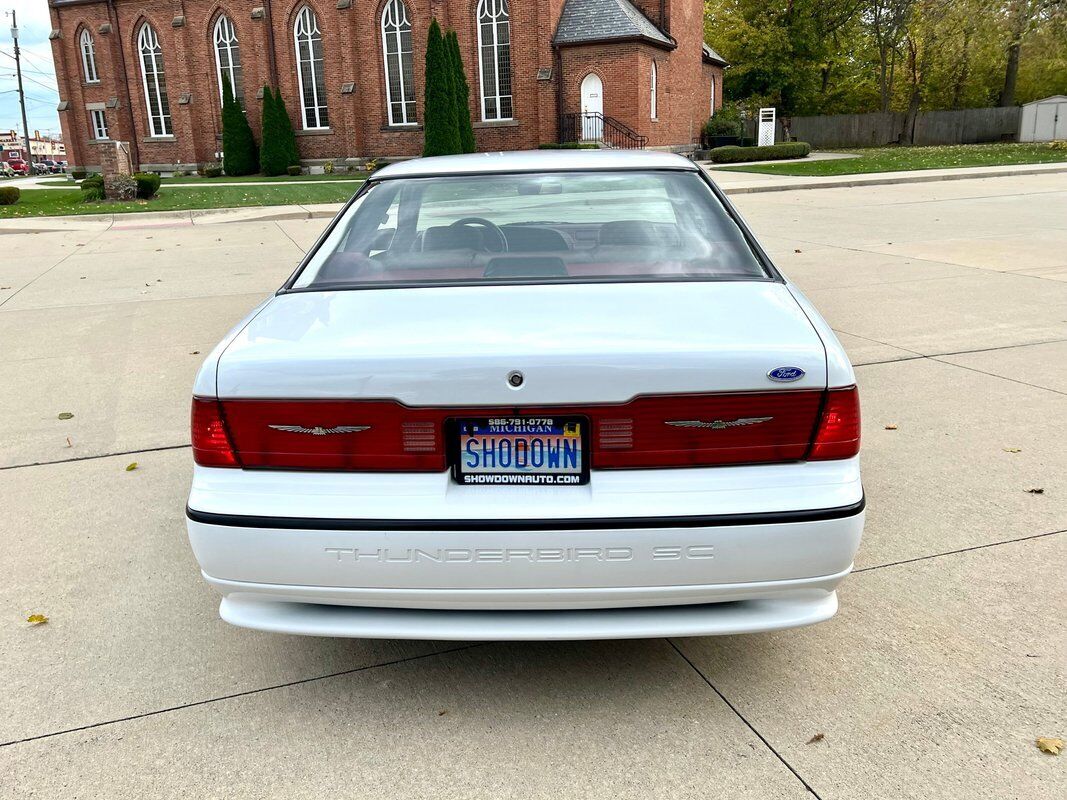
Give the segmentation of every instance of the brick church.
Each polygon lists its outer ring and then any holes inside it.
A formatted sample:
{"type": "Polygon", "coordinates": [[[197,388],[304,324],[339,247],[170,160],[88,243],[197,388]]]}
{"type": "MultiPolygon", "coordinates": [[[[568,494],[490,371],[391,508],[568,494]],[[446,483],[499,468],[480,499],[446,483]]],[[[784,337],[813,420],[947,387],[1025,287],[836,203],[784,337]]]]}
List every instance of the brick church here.
{"type": "Polygon", "coordinates": [[[703,0],[251,0],[49,0],[52,44],[60,92],[59,114],[71,166],[98,168],[101,142],[129,141],[132,161],[142,169],[168,171],[216,161],[221,143],[221,88],[224,75],[230,80],[258,139],[262,86],[278,86],[287,104],[305,165],[329,160],[416,156],[420,153],[426,32],[432,17],[457,32],[470,88],[471,113],[479,150],[530,149],[543,143],[595,139],[620,147],[687,147],[698,141],[701,126],[722,100],[722,59],[703,41],[703,0]]]}

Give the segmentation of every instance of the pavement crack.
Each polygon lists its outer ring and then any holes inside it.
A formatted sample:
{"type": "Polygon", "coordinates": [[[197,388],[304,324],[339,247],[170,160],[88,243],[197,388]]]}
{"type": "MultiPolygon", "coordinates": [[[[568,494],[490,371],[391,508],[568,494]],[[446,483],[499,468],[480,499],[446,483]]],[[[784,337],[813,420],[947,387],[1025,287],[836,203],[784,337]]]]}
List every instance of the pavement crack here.
{"type": "MultiPolygon", "coordinates": [[[[306,249],[301,246],[280,224],[280,222],[276,220],[274,223],[281,233],[288,238],[301,253],[306,253],[306,249]]],[[[309,219],[310,217],[310,210],[309,212],[309,219]]]]}
{"type": "Polygon", "coordinates": [[[944,364],[1014,383],[1032,388],[1051,392],[1062,395],[1067,395],[1067,393],[1050,387],[1037,385],[1017,379],[979,369],[974,367],[945,360],[938,357],[931,357],[931,360],[944,364]]]}
{"type": "Polygon", "coordinates": [[[903,565],[974,551],[1054,536],[1067,533],[1067,529],[1061,529],[1017,538],[966,547],[938,553],[871,566],[853,570],[852,574],[857,574],[895,566],[903,565]]]}
{"type": "MultiPolygon", "coordinates": [[[[72,251],[68,253],[61,258],[54,264],[38,274],[2,301],[0,301],[0,307],[5,305],[27,288],[72,257],[80,251],[75,247],[72,251]]],[[[98,239],[110,230],[113,223],[113,220],[106,228],[100,231],[94,236],[90,238],[86,245],[90,244],[98,239]]]]}
{"type": "Polygon", "coordinates": [[[801,783],[817,800],[823,800],[814,789],[768,740],[765,736],[760,733],[739,710],[710,680],[678,646],[673,639],[666,639],[667,642],[675,651],[744,724],[801,783]]]}
{"type": "Polygon", "coordinates": [[[118,456],[167,451],[190,448],[191,444],[182,444],[178,445],[170,445],[132,450],[112,452],[61,459],[0,466],[0,471],[40,466],[52,465],[100,459],[118,456]]]}
{"type": "Polygon", "coordinates": [[[475,643],[422,654],[401,658],[308,678],[300,679],[273,685],[191,702],[123,717],[27,737],[0,743],[1,748],[136,720],[206,705],[217,702],[259,694],[279,689],[327,680],[333,678],[396,665],[480,647],[483,643],[475,643]]]}

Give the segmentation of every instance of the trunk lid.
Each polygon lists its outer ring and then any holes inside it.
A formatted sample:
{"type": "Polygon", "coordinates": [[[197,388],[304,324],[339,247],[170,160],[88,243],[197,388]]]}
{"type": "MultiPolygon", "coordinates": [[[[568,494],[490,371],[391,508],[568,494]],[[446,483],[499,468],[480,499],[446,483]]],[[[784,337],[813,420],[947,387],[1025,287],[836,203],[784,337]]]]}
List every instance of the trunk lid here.
{"type": "Polygon", "coordinates": [[[639,395],[826,388],[826,353],[817,332],[784,284],[767,281],[731,281],[495,286],[297,292],[278,295],[224,348],[217,369],[217,390],[219,398],[390,399],[411,406],[512,406],[625,402],[639,395]],[[793,366],[805,372],[799,380],[778,384],[767,378],[771,369],[793,366]],[[514,370],[524,374],[521,388],[513,388],[506,379],[514,370]]]}

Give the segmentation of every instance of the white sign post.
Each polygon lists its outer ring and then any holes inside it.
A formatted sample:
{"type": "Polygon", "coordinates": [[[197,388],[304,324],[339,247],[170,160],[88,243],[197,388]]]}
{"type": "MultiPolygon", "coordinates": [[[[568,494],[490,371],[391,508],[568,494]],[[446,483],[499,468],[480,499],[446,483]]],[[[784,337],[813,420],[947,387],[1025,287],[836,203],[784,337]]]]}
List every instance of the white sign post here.
{"type": "Polygon", "coordinates": [[[775,133],[776,111],[774,107],[769,108],[761,108],[759,111],[758,134],[758,146],[764,146],[775,145],[775,133]]]}

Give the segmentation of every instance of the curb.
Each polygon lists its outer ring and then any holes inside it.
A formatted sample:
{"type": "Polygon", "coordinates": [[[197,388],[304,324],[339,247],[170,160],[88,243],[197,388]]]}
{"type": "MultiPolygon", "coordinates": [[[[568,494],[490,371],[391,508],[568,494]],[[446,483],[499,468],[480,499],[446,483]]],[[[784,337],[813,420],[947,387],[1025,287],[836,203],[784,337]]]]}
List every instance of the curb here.
{"type": "MultiPolygon", "coordinates": [[[[983,179],[1018,176],[1049,174],[1056,174],[1067,172],[1067,164],[1057,167],[1040,169],[1031,167],[982,174],[978,173],[924,175],[909,173],[909,177],[899,177],[857,178],[830,182],[816,182],[738,187],[720,187],[725,194],[733,195],[815,189],[851,188],[869,186],[935,182],[957,180],[983,179]]],[[[701,165],[714,181],[715,177],[713,170],[701,165]]],[[[739,174],[738,170],[731,173],[739,174]]]]}

